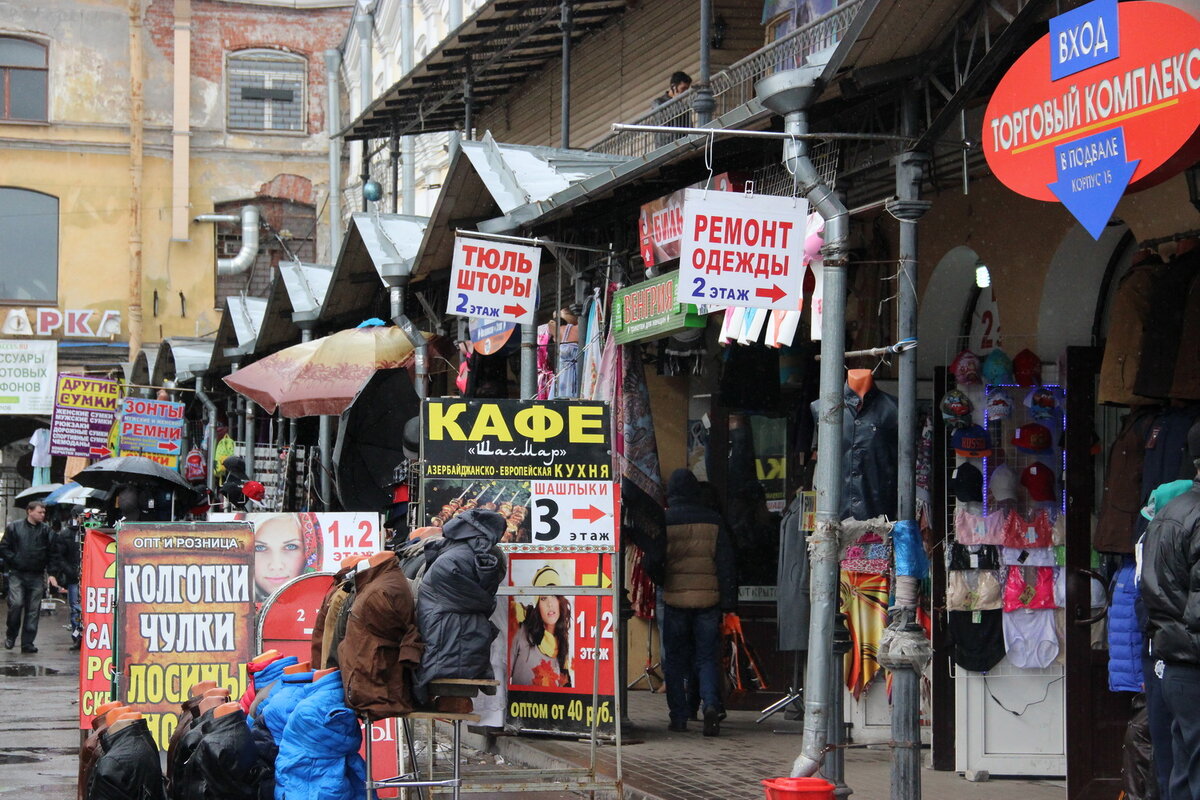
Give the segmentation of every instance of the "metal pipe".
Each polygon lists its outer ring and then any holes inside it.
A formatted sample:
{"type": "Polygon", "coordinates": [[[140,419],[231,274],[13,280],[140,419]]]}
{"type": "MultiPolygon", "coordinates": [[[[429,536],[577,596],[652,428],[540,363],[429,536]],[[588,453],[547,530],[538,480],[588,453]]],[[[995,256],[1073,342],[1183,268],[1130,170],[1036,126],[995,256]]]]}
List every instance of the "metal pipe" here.
{"type": "MultiPolygon", "coordinates": [[[[319,477],[321,498],[325,510],[329,510],[332,490],[332,455],[331,451],[332,441],[332,417],[322,414],[318,419],[319,428],[318,433],[318,444],[320,460],[321,473],[319,477]]],[[[308,322],[301,325],[301,342],[311,341],[313,337],[312,323],[308,322]]]]}
{"type": "Polygon", "coordinates": [[[246,474],[248,479],[254,479],[256,475],[255,464],[256,416],[256,403],[247,399],[244,405],[246,456],[246,474]]]}
{"type": "MultiPolygon", "coordinates": [[[[452,33],[463,24],[463,4],[462,0],[448,0],[447,7],[447,20],[448,32],[452,33]]],[[[461,135],[459,131],[454,130],[449,132],[448,151],[451,160],[455,156],[461,140],[461,135]]]]}
{"type": "Polygon", "coordinates": [[[252,266],[258,254],[260,226],[260,214],[257,206],[249,205],[241,208],[239,216],[223,215],[198,215],[196,221],[240,221],[242,234],[241,248],[233,258],[218,258],[216,262],[218,276],[234,275],[243,273],[252,266]]]}
{"type": "Polygon", "coordinates": [[[341,52],[336,49],[327,49],[324,55],[326,67],[327,89],[327,119],[329,182],[329,193],[328,197],[330,250],[329,263],[335,263],[340,252],[342,236],[341,229],[342,224],[341,201],[341,143],[336,134],[340,127],[340,84],[341,52]]]}
{"type": "Polygon", "coordinates": [[[200,372],[196,379],[195,395],[205,408],[206,414],[206,433],[205,438],[208,443],[206,458],[206,485],[209,490],[215,489],[215,455],[216,443],[215,439],[218,413],[216,405],[206,393],[203,386],[204,374],[200,372]]]}
{"type": "Polygon", "coordinates": [[[680,127],[617,123],[613,123],[610,128],[614,132],[655,132],[723,137],[727,136],[786,140],[797,139],[821,141],[828,140],[872,141],[889,142],[901,142],[910,145],[915,142],[915,137],[887,134],[828,132],[793,134],[785,132],[723,129],[695,127],[680,127]]]}
{"type": "Polygon", "coordinates": [[[537,325],[532,324],[520,326],[521,335],[520,350],[520,399],[536,399],[537,389],[536,355],[537,339],[537,325]]]}
{"type": "MultiPolygon", "coordinates": [[[[373,77],[373,57],[372,44],[373,14],[360,6],[361,15],[356,20],[356,28],[359,38],[359,102],[360,111],[369,107],[371,100],[373,77]]],[[[369,139],[361,143],[362,151],[360,177],[363,191],[362,204],[362,211],[369,211],[369,206],[365,190],[367,181],[370,180],[370,168],[369,139]]]]}
{"type": "Polygon", "coordinates": [[[715,108],[715,101],[711,88],[710,48],[712,11],[712,0],[699,0],[700,4],[699,80],[694,90],[693,108],[699,125],[706,125],[711,122],[715,108]]]}
{"type": "Polygon", "coordinates": [[[392,187],[390,209],[393,214],[398,213],[398,202],[400,187],[399,174],[400,146],[395,124],[393,120],[392,132],[389,139],[389,164],[392,187]]]}
{"type": "Polygon", "coordinates": [[[841,446],[842,431],[845,335],[846,273],[848,222],[847,209],[820,177],[808,155],[808,116],[802,108],[785,113],[785,132],[797,136],[784,143],[784,163],[796,176],[806,198],[825,221],[825,244],[821,249],[823,257],[824,307],[822,326],[820,381],[819,454],[815,484],[817,496],[816,529],[810,540],[811,582],[810,654],[806,669],[804,739],[803,750],[793,763],[792,776],[811,776],[820,768],[829,735],[831,692],[841,688],[833,685],[833,628],[839,600],[839,575],[838,552],[841,524],[843,454],[841,446]]]}
{"type": "Polygon", "coordinates": [[[172,126],[172,240],[185,241],[189,239],[188,211],[190,207],[190,129],[191,25],[192,19],[191,0],[174,0],[174,38],[172,126]]]}
{"type": "Polygon", "coordinates": [[[470,56],[468,54],[466,61],[464,83],[464,130],[463,135],[465,139],[469,140],[473,139],[473,117],[472,113],[473,97],[473,83],[470,60],[470,56]]]}
{"type": "Polygon", "coordinates": [[[415,391],[419,399],[424,400],[428,395],[428,343],[426,339],[404,312],[404,299],[408,278],[404,276],[398,284],[389,287],[389,299],[391,319],[406,335],[414,346],[414,362],[416,377],[415,391]]]}
{"type": "Polygon", "coordinates": [[[130,102],[129,107],[130,142],[129,179],[129,208],[127,318],[129,362],[135,361],[143,343],[143,312],[142,303],[143,259],[142,192],[144,162],[144,99],[143,84],[144,80],[142,0],[128,0],[129,37],[128,41],[130,70],[129,81],[130,102]]]}
{"type": "Polygon", "coordinates": [[[561,41],[562,60],[561,71],[560,118],[561,146],[564,150],[570,147],[570,101],[571,79],[571,62],[573,18],[572,0],[562,0],[560,24],[562,34],[561,41]]]}
{"type": "MultiPolygon", "coordinates": [[[[411,136],[406,136],[401,139],[403,174],[402,189],[403,205],[403,213],[412,216],[415,212],[416,171],[415,166],[415,139],[411,136]]],[[[401,0],[401,70],[403,75],[408,75],[414,68],[415,33],[414,10],[413,0],[401,0]]]]}
{"type": "Polygon", "coordinates": [[[568,249],[594,253],[609,254],[613,252],[612,248],[595,247],[572,244],[536,237],[526,237],[503,234],[497,234],[456,228],[455,233],[459,236],[479,238],[489,240],[504,241],[536,246],[546,246],[558,249],[568,249]]]}

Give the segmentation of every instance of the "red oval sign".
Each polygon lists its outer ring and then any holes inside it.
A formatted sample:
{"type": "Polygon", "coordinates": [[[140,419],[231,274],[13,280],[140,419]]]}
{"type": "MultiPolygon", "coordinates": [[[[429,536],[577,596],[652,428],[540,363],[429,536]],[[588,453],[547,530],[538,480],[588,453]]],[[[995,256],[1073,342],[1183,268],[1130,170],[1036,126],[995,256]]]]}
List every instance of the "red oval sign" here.
{"type": "Polygon", "coordinates": [[[1019,58],[1000,81],[989,102],[983,122],[982,141],[989,166],[1004,185],[1029,198],[1052,201],[1059,199],[1048,187],[1059,179],[1054,147],[1101,132],[1122,128],[1128,161],[1140,160],[1125,192],[1137,191],[1160,183],[1194,163],[1200,155],[1200,22],[1184,11],[1165,4],[1140,1],[1119,3],[1120,57],[1055,81],[1051,80],[1051,35],[1044,36],[1019,58]]]}

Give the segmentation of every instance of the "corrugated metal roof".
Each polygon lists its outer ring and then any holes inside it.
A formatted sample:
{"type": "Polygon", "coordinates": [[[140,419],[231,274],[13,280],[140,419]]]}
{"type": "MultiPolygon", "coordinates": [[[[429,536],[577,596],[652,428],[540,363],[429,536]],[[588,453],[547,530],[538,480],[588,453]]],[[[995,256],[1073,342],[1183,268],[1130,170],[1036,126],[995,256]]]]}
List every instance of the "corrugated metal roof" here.
{"type": "Polygon", "coordinates": [[[333,266],[298,262],[285,263],[281,262],[279,266],[281,278],[292,307],[293,319],[300,320],[315,319],[328,290],[333,272],[333,266]]]}
{"type": "Polygon", "coordinates": [[[182,337],[168,337],[159,344],[152,370],[151,385],[160,385],[169,378],[178,383],[190,381],[209,368],[216,339],[210,338],[182,337]]]}

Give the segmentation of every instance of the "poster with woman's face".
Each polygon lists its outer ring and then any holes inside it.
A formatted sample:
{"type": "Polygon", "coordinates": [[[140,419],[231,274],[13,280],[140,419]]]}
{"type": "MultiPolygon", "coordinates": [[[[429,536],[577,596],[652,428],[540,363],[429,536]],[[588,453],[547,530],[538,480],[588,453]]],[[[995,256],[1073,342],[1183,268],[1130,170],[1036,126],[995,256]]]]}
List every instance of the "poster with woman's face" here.
{"type": "Polygon", "coordinates": [[[209,514],[210,521],[246,520],[252,524],[255,538],[254,581],[256,601],[261,604],[288,582],[302,574],[319,571],[335,572],[340,568],[340,562],[351,555],[370,555],[384,549],[379,514],[363,513],[323,513],[297,512],[289,513],[209,514]]]}
{"type": "Polygon", "coordinates": [[[537,559],[515,560],[510,564],[512,584],[544,588],[545,594],[512,597],[510,611],[510,685],[558,689],[572,686],[573,619],[571,597],[555,593],[555,586],[574,586],[575,564],[574,559],[537,559]]]}

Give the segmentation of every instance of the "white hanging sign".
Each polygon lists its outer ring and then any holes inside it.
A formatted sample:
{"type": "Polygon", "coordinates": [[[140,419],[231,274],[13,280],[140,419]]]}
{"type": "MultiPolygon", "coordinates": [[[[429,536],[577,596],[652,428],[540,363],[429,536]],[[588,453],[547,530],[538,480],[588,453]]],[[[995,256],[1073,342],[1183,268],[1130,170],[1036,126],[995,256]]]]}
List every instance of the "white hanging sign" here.
{"type": "Polygon", "coordinates": [[[744,194],[688,189],[684,198],[684,229],[677,297],[682,304],[703,302],[746,307],[798,310],[801,306],[804,270],[802,262],[808,203],[802,198],[744,194]]]}
{"type": "Polygon", "coordinates": [[[537,302],[537,287],[541,248],[467,237],[456,237],[452,264],[451,283],[447,304],[447,313],[478,319],[492,319],[524,325],[534,325],[537,302]]]}

